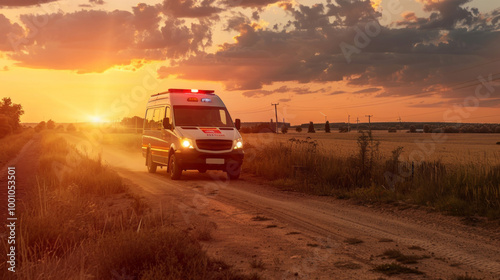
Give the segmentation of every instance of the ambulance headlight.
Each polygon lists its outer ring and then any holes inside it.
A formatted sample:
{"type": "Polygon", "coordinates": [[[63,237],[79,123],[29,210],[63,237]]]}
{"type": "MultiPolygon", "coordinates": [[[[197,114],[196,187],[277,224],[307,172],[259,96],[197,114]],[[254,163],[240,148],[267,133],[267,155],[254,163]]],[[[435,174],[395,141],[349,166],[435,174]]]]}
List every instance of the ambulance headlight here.
{"type": "Polygon", "coordinates": [[[192,141],[191,140],[186,138],[187,139],[183,139],[181,142],[182,147],[187,148],[193,149],[192,141]]]}
{"type": "Polygon", "coordinates": [[[241,149],[243,147],[243,143],[241,138],[236,140],[235,141],[234,149],[241,149]]]}

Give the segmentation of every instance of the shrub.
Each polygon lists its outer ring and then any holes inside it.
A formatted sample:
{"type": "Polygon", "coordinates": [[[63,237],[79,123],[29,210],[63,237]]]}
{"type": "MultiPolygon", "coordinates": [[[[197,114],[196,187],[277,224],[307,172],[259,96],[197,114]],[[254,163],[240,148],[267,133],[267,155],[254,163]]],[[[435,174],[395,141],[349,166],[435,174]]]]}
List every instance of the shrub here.
{"type": "Polygon", "coordinates": [[[68,132],[75,132],[76,130],[76,126],[75,128],[74,124],[69,124],[66,129],[68,132]]]}
{"type": "Polygon", "coordinates": [[[314,125],[312,121],[309,123],[308,132],[309,133],[315,133],[314,125]]]}
{"type": "Polygon", "coordinates": [[[325,133],[330,133],[330,126],[329,121],[326,121],[325,126],[325,133]]]}
{"type": "Polygon", "coordinates": [[[281,128],[281,132],[284,134],[286,134],[288,131],[288,127],[284,124],[281,128]]]}
{"type": "Polygon", "coordinates": [[[431,128],[429,124],[428,126],[427,124],[423,126],[423,129],[424,133],[430,133],[431,132],[431,128]]]}
{"type": "Polygon", "coordinates": [[[39,132],[46,129],[46,123],[47,122],[43,121],[41,122],[35,126],[35,132],[39,132]]]}
{"type": "Polygon", "coordinates": [[[297,126],[295,130],[297,130],[295,131],[299,133],[303,131],[302,130],[301,126],[298,126],[298,128],[297,126]]]}
{"type": "Polygon", "coordinates": [[[409,128],[410,133],[415,133],[416,131],[416,127],[413,125],[412,124],[409,128]]]}
{"type": "Polygon", "coordinates": [[[55,128],[55,122],[53,120],[49,119],[47,122],[46,127],[51,130],[55,128]]]}
{"type": "Polygon", "coordinates": [[[496,126],[495,131],[495,133],[500,133],[500,126],[496,126]]]}
{"type": "Polygon", "coordinates": [[[396,127],[392,127],[388,129],[388,132],[391,133],[396,133],[397,132],[397,128],[396,127]]]}

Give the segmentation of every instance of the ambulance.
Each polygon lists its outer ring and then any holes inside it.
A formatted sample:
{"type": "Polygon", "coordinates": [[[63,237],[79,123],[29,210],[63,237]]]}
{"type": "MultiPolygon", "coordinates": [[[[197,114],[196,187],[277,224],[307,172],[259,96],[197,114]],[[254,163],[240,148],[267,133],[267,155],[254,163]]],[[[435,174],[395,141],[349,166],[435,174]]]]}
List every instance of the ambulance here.
{"type": "Polygon", "coordinates": [[[143,129],[142,142],[142,152],[148,172],[153,173],[160,167],[166,166],[167,172],[173,180],[181,179],[182,171],[189,170],[198,170],[201,174],[209,170],[221,170],[226,172],[229,179],[239,179],[244,155],[242,138],[239,132],[240,119],[233,121],[222,100],[211,90],[183,89],[169,89],[168,91],[152,95],[147,104],[143,129]]]}

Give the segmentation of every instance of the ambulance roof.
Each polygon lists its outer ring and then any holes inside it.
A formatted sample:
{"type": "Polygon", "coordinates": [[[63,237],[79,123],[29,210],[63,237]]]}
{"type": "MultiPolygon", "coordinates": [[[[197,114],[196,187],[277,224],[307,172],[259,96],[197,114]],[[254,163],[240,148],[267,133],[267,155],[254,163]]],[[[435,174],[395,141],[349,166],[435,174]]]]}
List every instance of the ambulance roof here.
{"type": "Polygon", "coordinates": [[[215,95],[213,90],[180,89],[169,89],[168,91],[152,95],[148,102],[148,107],[159,105],[167,105],[169,104],[174,106],[178,105],[189,106],[204,106],[225,107],[225,106],[221,99],[216,95],[215,95]]]}

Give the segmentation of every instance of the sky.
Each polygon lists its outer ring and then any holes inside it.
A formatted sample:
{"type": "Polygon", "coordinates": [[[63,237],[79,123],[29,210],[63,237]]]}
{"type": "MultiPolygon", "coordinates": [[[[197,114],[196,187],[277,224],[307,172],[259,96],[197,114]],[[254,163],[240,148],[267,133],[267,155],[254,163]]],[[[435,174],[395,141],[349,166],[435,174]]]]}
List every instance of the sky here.
{"type": "Polygon", "coordinates": [[[9,97],[25,109],[21,122],[37,122],[50,119],[59,122],[117,121],[134,115],[143,116],[148,96],[174,88],[214,89],[225,103],[233,118],[240,118],[243,122],[268,121],[275,116],[273,103],[278,103],[278,119],[297,124],[309,122],[348,122],[367,122],[367,115],[372,115],[371,122],[420,121],[431,122],[500,123],[500,6],[496,1],[476,0],[377,0],[370,1],[340,0],[162,0],[142,2],[129,0],[117,1],[86,0],[0,0],[0,73],[1,97],[9,97]]]}

